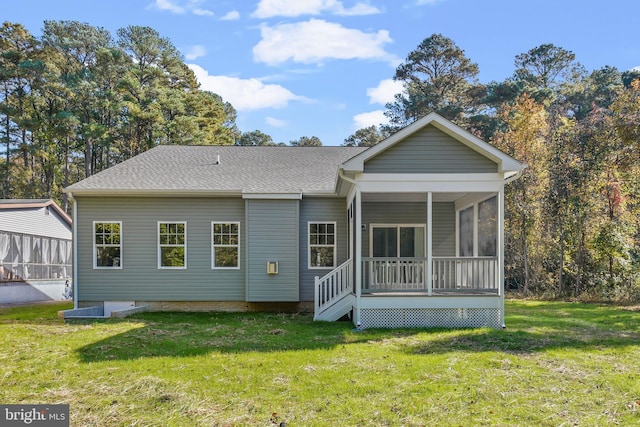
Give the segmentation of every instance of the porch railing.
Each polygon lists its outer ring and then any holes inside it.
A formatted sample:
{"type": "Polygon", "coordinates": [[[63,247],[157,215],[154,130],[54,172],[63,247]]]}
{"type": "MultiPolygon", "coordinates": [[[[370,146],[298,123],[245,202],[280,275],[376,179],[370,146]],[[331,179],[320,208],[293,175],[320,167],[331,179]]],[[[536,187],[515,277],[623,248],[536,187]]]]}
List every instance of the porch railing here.
{"type": "Polygon", "coordinates": [[[426,273],[426,268],[427,258],[417,258],[375,257],[373,258],[362,258],[363,263],[362,276],[362,293],[383,292],[394,292],[408,291],[427,292],[426,273]]]}
{"type": "Polygon", "coordinates": [[[493,293],[498,293],[498,257],[432,257],[433,291],[481,291],[493,293]]]}
{"type": "Polygon", "coordinates": [[[324,276],[315,278],[314,311],[317,316],[345,296],[353,292],[352,267],[352,260],[350,259],[339,266],[324,276]]]}
{"type": "MultiPolygon", "coordinates": [[[[432,292],[473,292],[498,293],[498,262],[496,257],[432,257],[432,292]]],[[[376,257],[374,258],[362,258],[363,263],[362,276],[362,293],[387,292],[428,292],[427,273],[427,258],[416,258],[376,257]]]]}

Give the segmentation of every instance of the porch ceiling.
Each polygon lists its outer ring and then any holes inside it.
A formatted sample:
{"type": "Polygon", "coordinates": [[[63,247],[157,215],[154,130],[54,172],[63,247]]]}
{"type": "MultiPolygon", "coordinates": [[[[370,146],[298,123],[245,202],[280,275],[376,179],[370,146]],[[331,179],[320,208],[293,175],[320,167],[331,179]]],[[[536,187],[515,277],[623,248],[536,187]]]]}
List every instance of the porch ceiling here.
{"type": "MultiPolygon", "coordinates": [[[[362,202],[422,202],[426,203],[427,199],[427,193],[362,193],[362,202]]],[[[433,202],[454,202],[468,195],[470,193],[462,192],[434,193],[432,192],[433,202]]]]}

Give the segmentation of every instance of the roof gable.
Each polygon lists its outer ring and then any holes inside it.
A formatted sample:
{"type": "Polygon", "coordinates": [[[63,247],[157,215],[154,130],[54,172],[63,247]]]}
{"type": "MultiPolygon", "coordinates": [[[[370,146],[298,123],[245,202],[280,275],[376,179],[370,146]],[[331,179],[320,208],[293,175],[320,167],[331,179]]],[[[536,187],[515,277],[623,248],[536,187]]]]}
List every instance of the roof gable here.
{"type": "Polygon", "coordinates": [[[477,137],[435,113],[431,113],[399,131],[383,141],[343,163],[342,168],[346,171],[363,172],[365,169],[365,164],[400,143],[415,135],[428,126],[432,126],[452,138],[451,142],[456,142],[462,144],[481,156],[496,164],[498,172],[516,172],[521,170],[524,165],[477,137]]]}
{"type": "Polygon", "coordinates": [[[14,210],[37,209],[45,207],[52,209],[63,221],[69,225],[71,225],[72,221],[71,217],[59,206],[52,199],[0,199],[0,210],[14,210]]]}
{"type": "Polygon", "coordinates": [[[497,173],[497,163],[474,150],[433,126],[427,125],[399,142],[364,162],[364,173],[451,173],[463,170],[468,173],[497,173]]]}

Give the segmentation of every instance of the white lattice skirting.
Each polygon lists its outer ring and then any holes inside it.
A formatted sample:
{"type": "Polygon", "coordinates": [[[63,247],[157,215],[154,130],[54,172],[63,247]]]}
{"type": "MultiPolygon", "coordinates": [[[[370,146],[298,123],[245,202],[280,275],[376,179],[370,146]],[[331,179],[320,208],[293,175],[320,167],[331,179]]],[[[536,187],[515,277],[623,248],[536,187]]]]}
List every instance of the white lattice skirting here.
{"type": "Polygon", "coordinates": [[[499,308],[418,308],[402,309],[398,308],[388,309],[362,309],[361,310],[361,328],[397,328],[420,327],[439,327],[454,328],[469,327],[473,328],[484,327],[501,328],[501,314],[499,308]]]}

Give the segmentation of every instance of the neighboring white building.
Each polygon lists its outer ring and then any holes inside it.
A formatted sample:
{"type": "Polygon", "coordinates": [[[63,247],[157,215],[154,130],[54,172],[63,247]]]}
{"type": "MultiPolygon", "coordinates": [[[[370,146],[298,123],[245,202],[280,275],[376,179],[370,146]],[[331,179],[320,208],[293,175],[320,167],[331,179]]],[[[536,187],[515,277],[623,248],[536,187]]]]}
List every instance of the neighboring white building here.
{"type": "Polygon", "coordinates": [[[65,299],[65,284],[71,282],[72,236],[71,218],[51,199],[0,199],[0,303],[15,303],[65,299]]]}

